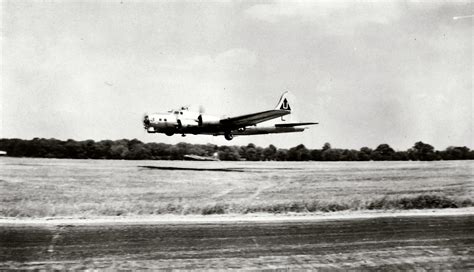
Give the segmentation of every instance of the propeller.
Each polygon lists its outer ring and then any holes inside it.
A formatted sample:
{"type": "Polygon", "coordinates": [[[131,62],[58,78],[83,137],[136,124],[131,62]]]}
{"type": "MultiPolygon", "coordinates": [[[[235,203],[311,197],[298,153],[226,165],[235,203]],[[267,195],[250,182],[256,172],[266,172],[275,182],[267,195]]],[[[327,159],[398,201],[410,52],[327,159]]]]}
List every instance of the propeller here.
{"type": "Polygon", "coordinates": [[[198,126],[202,126],[203,124],[203,119],[202,115],[205,111],[204,107],[201,104],[199,107],[199,115],[196,121],[198,122],[198,126]]]}
{"type": "Polygon", "coordinates": [[[201,114],[205,113],[205,109],[201,104],[199,107],[199,113],[201,114]]]}

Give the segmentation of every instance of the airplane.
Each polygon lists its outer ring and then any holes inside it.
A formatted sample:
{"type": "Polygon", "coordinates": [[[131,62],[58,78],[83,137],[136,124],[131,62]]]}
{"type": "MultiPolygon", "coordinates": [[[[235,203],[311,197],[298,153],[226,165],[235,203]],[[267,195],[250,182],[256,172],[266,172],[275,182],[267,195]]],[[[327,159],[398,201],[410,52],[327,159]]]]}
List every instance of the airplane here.
{"type": "Polygon", "coordinates": [[[168,136],[180,133],[183,137],[187,134],[199,134],[219,136],[217,135],[224,135],[225,139],[231,141],[235,136],[246,135],[252,135],[276,133],[280,133],[301,132],[305,130],[305,126],[319,124],[314,122],[305,122],[301,123],[291,122],[285,122],[283,116],[291,114],[291,108],[287,97],[289,92],[284,92],[277,105],[274,109],[232,117],[225,117],[221,118],[214,116],[205,114],[200,111],[193,111],[186,107],[182,107],[177,110],[171,110],[166,113],[156,113],[145,115],[143,121],[144,128],[149,133],[163,133],[168,136]],[[269,125],[267,121],[281,117],[282,122],[269,125]]]}

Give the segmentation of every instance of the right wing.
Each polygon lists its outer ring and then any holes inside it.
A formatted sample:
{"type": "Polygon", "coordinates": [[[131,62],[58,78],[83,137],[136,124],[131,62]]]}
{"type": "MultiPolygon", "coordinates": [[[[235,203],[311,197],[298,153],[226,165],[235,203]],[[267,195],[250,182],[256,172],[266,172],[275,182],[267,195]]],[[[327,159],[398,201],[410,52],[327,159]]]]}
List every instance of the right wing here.
{"type": "Polygon", "coordinates": [[[292,113],[288,110],[282,110],[277,109],[273,110],[269,110],[261,112],[234,117],[222,119],[220,121],[221,124],[230,127],[239,127],[255,125],[262,122],[266,121],[286,115],[292,113]]]}

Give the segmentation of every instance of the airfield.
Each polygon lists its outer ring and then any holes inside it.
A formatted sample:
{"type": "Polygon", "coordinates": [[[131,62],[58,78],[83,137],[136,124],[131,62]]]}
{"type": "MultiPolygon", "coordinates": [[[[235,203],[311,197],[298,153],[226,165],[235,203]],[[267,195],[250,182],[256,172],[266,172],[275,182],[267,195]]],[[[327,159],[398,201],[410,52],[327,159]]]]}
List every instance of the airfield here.
{"type": "Polygon", "coordinates": [[[30,223],[11,221],[0,226],[1,249],[0,269],[35,269],[58,270],[97,269],[124,269],[128,270],[145,269],[347,269],[400,270],[427,269],[431,270],[454,269],[470,270],[474,268],[473,248],[474,242],[474,212],[471,208],[462,212],[448,211],[439,213],[435,211],[382,215],[370,214],[354,216],[289,217],[265,218],[225,218],[214,217],[210,219],[196,218],[189,221],[183,220],[136,222],[116,221],[57,221],[30,223]]]}
{"type": "MultiPolygon", "coordinates": [[[[259,163],[132,161],[63,160],[2,158],[0,172],[0,196],[2,200],[0,223],[0,269],[201,269],[364,269],[382,270],[438,269],[466,270],[473,269],[474,223],[472,161],[436,162],[286,163],[263,162],[259,163]],[[458,205],[458,208],[405,209],[400,200],[417,200],[420,195],[424,205],[458,205]]],[[[411,206],[420,204],[408,201],[411,206]]]]}

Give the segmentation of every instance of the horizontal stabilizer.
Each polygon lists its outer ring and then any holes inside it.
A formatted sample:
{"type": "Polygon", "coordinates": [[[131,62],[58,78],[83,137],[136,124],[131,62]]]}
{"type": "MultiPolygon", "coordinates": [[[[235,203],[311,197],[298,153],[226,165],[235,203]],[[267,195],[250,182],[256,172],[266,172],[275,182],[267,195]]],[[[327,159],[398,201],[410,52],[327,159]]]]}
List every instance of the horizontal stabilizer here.
{"type": "Polygon", "coordinates": [[[297,126],[314,125],[319,123],[311,122],[305,122],[303,123],[289,123],[275,124],[275,127],[293,127],[297,126]]]}

